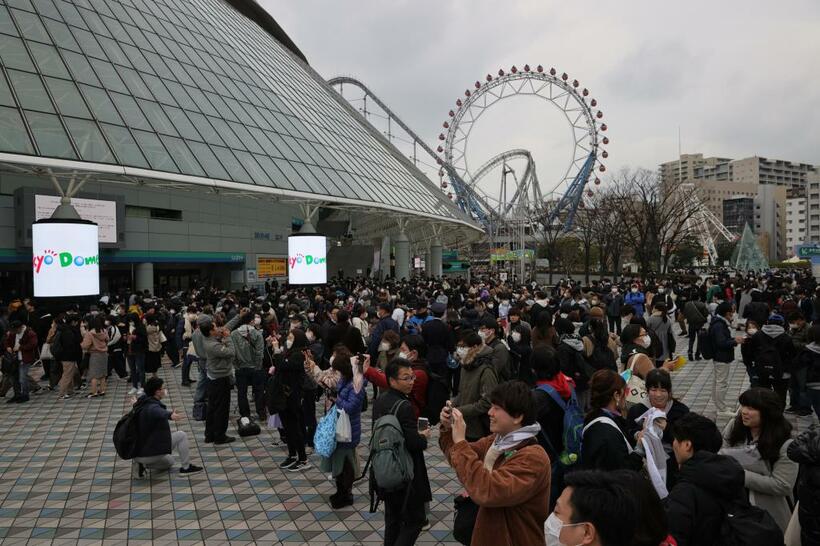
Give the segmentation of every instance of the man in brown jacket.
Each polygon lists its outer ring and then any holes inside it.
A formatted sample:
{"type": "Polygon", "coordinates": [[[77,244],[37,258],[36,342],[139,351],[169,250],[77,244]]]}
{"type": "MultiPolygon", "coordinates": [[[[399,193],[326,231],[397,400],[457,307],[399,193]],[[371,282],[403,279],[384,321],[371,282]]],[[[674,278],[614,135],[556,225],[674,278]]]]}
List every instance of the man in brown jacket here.
{"type": "Polygon", "coordinates": [[[550,460],[536,440],[541,427],[536,421],[536,409],[529,387],[521,381],[511,381],[498,385],[490,395],[491,407],[489,411],[491,435],[472,443],[465,441],[466,427],[462,413],[448,405],[441,412],[440,446],[470,497],[479,507],[470,546],[530,546],[545,544],[544,523],[549,513],[550,460]]]}

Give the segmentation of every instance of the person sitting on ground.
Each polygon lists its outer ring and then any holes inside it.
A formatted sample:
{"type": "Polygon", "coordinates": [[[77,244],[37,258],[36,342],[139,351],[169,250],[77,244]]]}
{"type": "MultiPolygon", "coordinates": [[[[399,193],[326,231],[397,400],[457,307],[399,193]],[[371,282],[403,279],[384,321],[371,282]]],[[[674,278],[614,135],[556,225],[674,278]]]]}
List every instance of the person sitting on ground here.
{"type": "Polygon", "coordinates": [[[140,408],[138,414],[138,429],[140,433],[136,454],[135,461],[139,466],[139,476],[143,477],[145,469],[160,470],[171,469],[177,462],[171,452],[176,451],[180,459],[179,473],[184,476],[203,471],[202,467],[191,464],[190,459],[188,438],[186,433],[180,430],[171,432],[168,421],[180,421],[185,418],[174,410],[170,412],[161,401],[167,394],[163,387],[164,381],[158,377],[151,377],[145,382],[144,393],[136,403],[140,408]]]}
{"type": "Polygon", "coordinates": [[[528,545],[545,544],[542,523],[548,515],[550,483],[550,461],[537,439],[541,429],[536,419],[535,403],[526,384],[517,380],[503,383],[495,387],[490,395],[490,435],[470,444],[466,440],[466,424],[460,411],[447,405],[440,414],[441,429],[440,446],[470,498],[479,506],[471,542],[472,546],[507,544],[514,545],[528,545]]]}
{"type": "Polygon", "coordinates": [[[546,519],[544,526],[545,535],[549,544],[596,546],[621,546],[632,544],[631,540],[635,535],[639,506],[631,491],[625,487],[618,476],[600,471],[576,471],[566,475],[566,486],[556,503],[555,511],[546,519]]]}

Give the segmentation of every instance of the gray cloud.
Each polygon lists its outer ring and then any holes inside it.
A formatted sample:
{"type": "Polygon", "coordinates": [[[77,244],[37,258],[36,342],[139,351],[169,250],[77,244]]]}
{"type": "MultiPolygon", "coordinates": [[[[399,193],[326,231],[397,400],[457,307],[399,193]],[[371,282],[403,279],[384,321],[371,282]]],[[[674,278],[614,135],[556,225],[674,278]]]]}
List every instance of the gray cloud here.
{"type": "MultiPolygon", "coordinates": [[[[820,50],[820,2],[801,0],[778,4],[763,0],[718,3],[699,0],[679,4],[651,1],[572,3],[554,1],[438,0],[398,1],[260,0],[325,77],[348,73],[361,78],[434,148],[446,113],[469,86],[489,72],[526,63],[553,66],[579,79],[598,99],[610,129],[610,173],[624,166],[653,167],[675,157],[678,148],[677,135],[681,126],[683,151],[734,157],[761,155],[820,164],[820,73],[817,55],[820,50]]],[[[470,164],[476,166],[493,154],[524,144],[532,150],[541,172],[559,161],[550,156],[556,140],[566,133],[560,126],[550,133],[553,119],[535,108],[531,117],[543,116],[551,123],[533,121],[511,104],[509,117],[522,124],[512,128],[504,116],[491,116],[471,143],[470,164]],[[494,132],[504,136],[496,144],[491,137],[494,132]]]]}

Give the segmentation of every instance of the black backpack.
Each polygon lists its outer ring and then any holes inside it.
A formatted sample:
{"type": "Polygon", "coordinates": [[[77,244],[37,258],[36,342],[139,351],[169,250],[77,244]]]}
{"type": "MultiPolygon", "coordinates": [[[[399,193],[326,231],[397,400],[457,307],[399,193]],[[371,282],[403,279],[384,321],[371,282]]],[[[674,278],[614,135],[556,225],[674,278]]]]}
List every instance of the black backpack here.
{"type": "Polygon", "coordinates": [[[773,518],[767,511],[752,505],[744,499],[723,504],[725,515],[720,531],[720,538],[718,542],[722,546],[780,546],[784,544],[784,534],[773,518]]]}
{"type": "Polygon", "coordinates": [[[122,417],[116,425],[113,434],[113,444],[118,455],[125,460],[129,460],[135,457],[139,440],[139,435],[138,416],[144,405],[144,401],[138,401],[127,414],[122,417]]]}
{"type": "Polygon", "coordinates": [[[613,371],[617,371],[617,365],[614,353],[606,345],[602,346],[593,336],[588,336],[592,344],[592,353],[586,359],[587,362],[595,371],[603,369],[608,369],[613,371]]]}
{"type": "Polygon", "coordinates": [[[242,425],[241,418],[236,420],[237,430],[240,437],[245,437],[259,435],[261,431],[259,424],[251,420],[247,425],[242,425]]]}
{"type": "Polygon", "coordinates": [[[50,348],[54,360],[60,361],[62,360],[63,346],[61,332],[60,330],[57,330],[55,334],[51,343],[50,348]]]}
{"type": "MultiPolygon", "coordinates": [[[[782,359],[773,338],[758,344],[757,351],[755,357],[755,366],[758,376],[763,379],[768,378],[774,380],[778,380],[782,379],[784,369],[782,359]]],[[[766,334],[759,334],[761,338],[766,334]]]]}
{"type": "Polygon", "coordinates": [[[268,381],[266,390],[267,392],[267,404],[270,415],[276,414],[285,409],[291,392],[291,388],[283,383],[279,374],[277,371],[268,381]]]}

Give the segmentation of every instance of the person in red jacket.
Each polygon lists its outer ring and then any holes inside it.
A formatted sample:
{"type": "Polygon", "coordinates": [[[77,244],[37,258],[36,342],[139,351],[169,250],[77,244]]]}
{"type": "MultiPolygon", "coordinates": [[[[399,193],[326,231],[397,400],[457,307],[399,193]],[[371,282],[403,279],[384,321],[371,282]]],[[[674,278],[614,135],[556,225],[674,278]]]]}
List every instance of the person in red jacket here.
{"type": "Polygon", "coordinates": [[[29,382],[28,375],[30,367],[37,359],[37,334],[20,321],[16,320],[11,322],[9,330],[6,334],[4,341],[5,358],[16,360],[16,367],[17,374],[12,377],[15,396],[7,402],[23,403],[29,401],[29,382]]]}
{"type": "MultiPolygon", "coordinates": [[[[427,347],[421,335],[414,334],[406,336],[402,339],[397,357],[409,361],[414,372],[415,378],[409,397],[416,419],[422,414],[427,402],[427,388],[429,380],[428,369],[426,361],[427,347]]],[[[365,358],[363,370],[366,379],[380,388],[387,389],[388,385],[386,376],[384,372],[375,367],[370,367],[370,358],[365,358]]]]}

